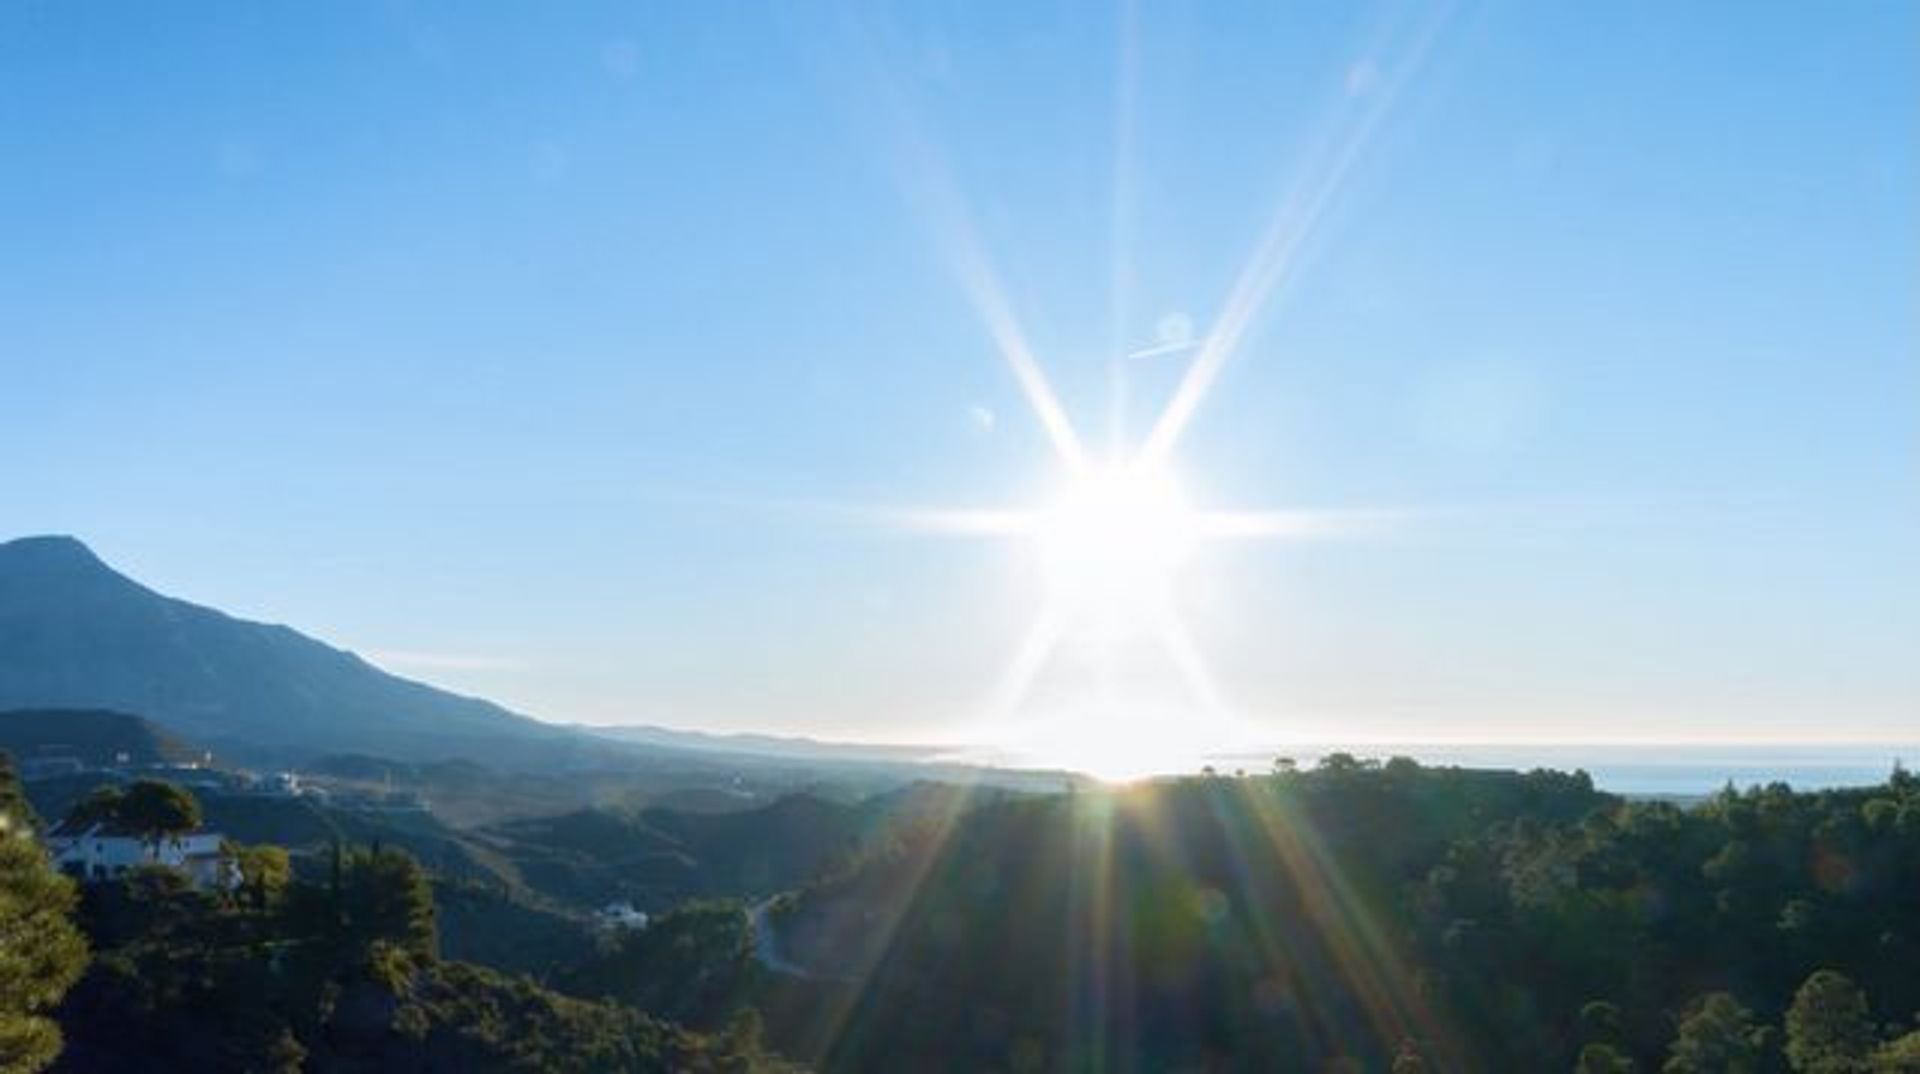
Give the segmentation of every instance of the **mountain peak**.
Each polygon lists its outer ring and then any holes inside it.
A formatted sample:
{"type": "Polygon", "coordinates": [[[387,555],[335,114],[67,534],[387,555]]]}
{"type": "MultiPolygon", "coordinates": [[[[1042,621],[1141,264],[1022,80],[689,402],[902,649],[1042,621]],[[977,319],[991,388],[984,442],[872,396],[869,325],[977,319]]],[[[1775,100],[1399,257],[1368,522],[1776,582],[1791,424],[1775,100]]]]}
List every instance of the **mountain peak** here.
{"type": "Polygon", "coordinates": [[[137,714],[204,741],[240,740],[259,745],[337,752],[344,748],[399,757],[520,756],[529,741],[561,742],[566,734],[488,703],[389,675],[346,653],[293,630],[239,619],[155,592],[103,562],[83,542],[70,536],[34,536],[0,544],[0,708],[108,709],[137,714]]]}
{"type": "Polygon", "coordinates": [[[0,565],[49,567],[64,565],[100,568],[105,565],[84,542],[70,535],[36,535],[0,542],[0,565]]]}

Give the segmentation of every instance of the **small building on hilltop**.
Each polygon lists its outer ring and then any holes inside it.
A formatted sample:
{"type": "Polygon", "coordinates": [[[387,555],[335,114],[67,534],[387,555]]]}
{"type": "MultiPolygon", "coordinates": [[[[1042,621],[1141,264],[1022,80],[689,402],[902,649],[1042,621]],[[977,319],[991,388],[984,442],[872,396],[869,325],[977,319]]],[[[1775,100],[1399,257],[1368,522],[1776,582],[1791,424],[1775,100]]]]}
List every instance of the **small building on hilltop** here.
{"type": "Polygon", "coordinates": [[[285,771],[259,776],[244,774],[245,785],[235,793],[249,796],[273,798],[296,798],[311,794],[311,789],[302,783],[300,776],[296,772],[285,771]]]}
{"type": "Polygon", "coordinates": [[[634,930],[647,928],[649,917],[645,912],[637,910],[629,901],[617,901],[606,905],[596,912],[596,920],[601,928],[609,931],[634,930]]]}
{"type": "Polygon", "coordinates": [[[181,870],[197,888],[233,890],[241,881],[237,861],[223,850],[224,836],[208,830],[154,837],[124,831],[108,823],[92,823],[80,829],[62,823],[49,833],[45,845],[56,868],[82,882],[96,882],[116,878],[135,868],[157,865],[181,870]]]}

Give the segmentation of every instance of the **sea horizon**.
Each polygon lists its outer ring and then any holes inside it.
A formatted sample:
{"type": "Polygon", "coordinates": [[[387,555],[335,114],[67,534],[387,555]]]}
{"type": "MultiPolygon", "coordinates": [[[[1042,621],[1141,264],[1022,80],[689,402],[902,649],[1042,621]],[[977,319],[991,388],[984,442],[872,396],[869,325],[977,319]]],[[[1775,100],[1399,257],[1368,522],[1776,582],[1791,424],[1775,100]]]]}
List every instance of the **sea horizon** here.
{"type": "Polygon", "coordinates": [[[1783,781],[1799,791],[1875,785],[1885,781],[1897,763],[1920,756],[1920,743],[1762,744],[1720,743],[1587,743],[1445,743],[1362,744],[1277,747],[1271,751],[1238,750],[1214,755],[1205,761],[1220,770],[1266,770],[1277,756],[1289,756],[1305,768],[1332,752],[1347,752],[1361,758],[1409,757],[1424,765],[1476,768],[1585,770],[1599,790],[1638,796],[1699,796],[1714,793],[1731,783],[1737,789],[1783,781]]]}
{"type": "MultiPolygon", "coordinates": [[[[1324,757],[1338,752],[1379,763],[1400,755],[1426,766],[1480,769],[1585,771],[1601,791],[1637,797],[1704,797],[1731,785],[1740,790],[1779,782],[1803,792],[1884,784],[1896,765],[1920,757],[1920,743],[1549,743],[1296,742],[1204,752],[1167,760],[1149,770],[1127,774],[1119,783],[1191,775],[1210,769],[1222,774],[1256,774],[1270,772],[1278,759],[1287,758],[1302,770],[1316,767],[1324,757]]],[[[970,764],[1007,769],[1075,771],[1044,757],[1026,756],[1015,750],[975,749],[918,758],[921,762],[970,764]]]]}

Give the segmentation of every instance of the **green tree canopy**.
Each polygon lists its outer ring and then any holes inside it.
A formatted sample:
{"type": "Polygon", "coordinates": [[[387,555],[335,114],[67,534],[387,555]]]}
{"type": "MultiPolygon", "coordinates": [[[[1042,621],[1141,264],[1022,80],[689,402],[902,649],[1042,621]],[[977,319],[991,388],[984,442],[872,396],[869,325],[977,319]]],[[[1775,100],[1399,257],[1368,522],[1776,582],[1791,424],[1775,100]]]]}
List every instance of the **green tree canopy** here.
{"type": "Polygon", "coordinates": [[[76,896],[69,881],[52,870],[34,837],[30,820],[21,801],[9,759],[0,753],[0,1074],[24,1074],[42,1069],[59,1054],[62,1034],[46,1012],[59,1002],[84,969],[88,958],[86,944],[70,919],[76,896]]]}
{"type": "Polygon", "coordinates": [[[1869,1070],[1869,1056],[1876,1042],[1864,994],[1849,978],[1833,970],[1820,970],[1810,975],[1797,991],[1786,1016],[1786,1052],[1793,1069],[1801,1074],[1858,1074],[1869,1070]]]}
{"type": "Polygon", "coordinates": [[[125,793],[118,786],[104,785],[96,788],[76,802],[68,811],[65,823],[72,829],[83,829],[96,824],[116,822],[125,793]]]}
{"type": "Polygon", "coordinates": [[[1763,1030],[1755,1024],[1752,1013],[1727,992],[1715,992],[1702,997],[1680,1023],[1678,1035],[1662,1068],[1664,1074],[1760,1074],[1769,1069],[1768,1041],[1763,1030]]]}
{"type": "Polygon", "coordinates": [[[1920,1029],[1896,1038],[1888,1042],[1872,1055],[1872,1070],[1877,1074],[1920,1074],[1920,1029]]]}
{"type": "Polygon", "coordinates": [[[1635,1067],[1631,1058],[1612,1045],[1596,1042],[1586,1044],[1579,1052],[1575,1067],[1575,1074],[1631,1074],[1635,1067]]]}
{"type": "Polygon", "coordinates": [[[156,839],[192,831],[200,826],[202,818],[200,805],[191,793],[174,784],[155,780],[141,780],[133,783],[122,796],[116,818],[123,827],[147,838],[156,839]]]}
{"type": "Polygon", "coordinates": [[[200,826],[202,819],[201,807],[194,795],[179,786],[159,780],[139,780],[124,789],[112,786],[99,787],[75,804],[67,814],[68,827],[81,828],[100,823],[109,824],[152,840],[192,831],[200,826]]]}
{"type": "Polygon", "coordinates": [[[338,910],[349,936],[360,945],[383,941],[415,955],[430,956],[435,953],[434,903],[429,878],[413,857],[401,851],[377,848],[348,857],[343,871],[338,910]]]}
{"type": "Polygon", "coordinates": [[[267,844],[253,845],[228,844],[228,848],[234,858],[241,876],[240,892],[257,909],[264,909],[278,902],[292,878],[290,858],[286,848],[267,844]]]}

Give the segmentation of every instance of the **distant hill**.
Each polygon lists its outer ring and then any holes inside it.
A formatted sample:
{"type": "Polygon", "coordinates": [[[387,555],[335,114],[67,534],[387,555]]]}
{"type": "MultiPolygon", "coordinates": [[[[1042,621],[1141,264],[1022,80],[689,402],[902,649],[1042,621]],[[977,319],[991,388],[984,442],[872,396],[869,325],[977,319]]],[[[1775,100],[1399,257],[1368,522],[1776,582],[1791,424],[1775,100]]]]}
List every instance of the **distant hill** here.
{"type": "Polygon", "coordinates": [[[23,709],[0,712],[0,748],[20,762],[41,758],[72,757],[93,768],[123,762],[141,765],[187,760],[197,752],[150,720],[120,712],[91,709],[23,709]]]}
{"type": "Polygon", "coordinates": [[[404,758],[465,756],[524,759],[529,743],[558,747],[591,741],[488,703],[385,673],[359,657],[282,626],[252,622],[154,592],[111,569],[79,541],[69,537],[29,537],[0,544],[0,708],[105,709],[138,713],[215,748],[231,740],[308,752],[357,750],[404,758]]]}
{"type": "Polygon", "coordinates": [[[726,755],[739,754],[787,760],[835,762],[872,762],[914,764],[945,764],[952,750],[940,747],[880,744],[829,742],[803,737],[744,733],[718,734],[673,729],[649,725],[603,726],[572,725],[583,732],[618,741],[726,755]]]}
{"type": "MultiPolygon", "coordinates": [[[[895,821],[898,811],[912,796],[877,796],[858,803],[836,802],[809,794],[793,794],[754,808],[724,812],[691,812],[655,807],[636,812],[593,809],[502,823],[472,834],[518,870],[528,886],[562,902],[593,906],[616,898],[630,900],[643,909],[660,910],[692,895],[740,897],[769,895],[809,881],[834,864],[851,860],[895,821]]],[[[971,797],[967,789],[946,789],[955,802],[971,797]]]]}
{"type": "MultiPolygon", "coordinates": [[[[702,776],[685,787],[728,787],[737,773],[785,786],[836,780],[868,792],[925,777],[1057,790],[1060,773],[1002,771],[938,762],[924,749],[823,743],[761,736],[716,736],[651,728],[612,731],[545,724],[487,701],[448,692],[385,672],[357,656],[283,626],[248,621],[153,591],[114,570],[74,537],[41,535],[0,543],[0,709],[94,709],[137,714],[226,759],[266,766],[302,766],[328,754],[360,758],[385,776],[395,762],[476,761],[506,772],[576,772],[589,768],[702,776]]],[[[459,773],[433,771],[437,784],[459,773]]]]}

